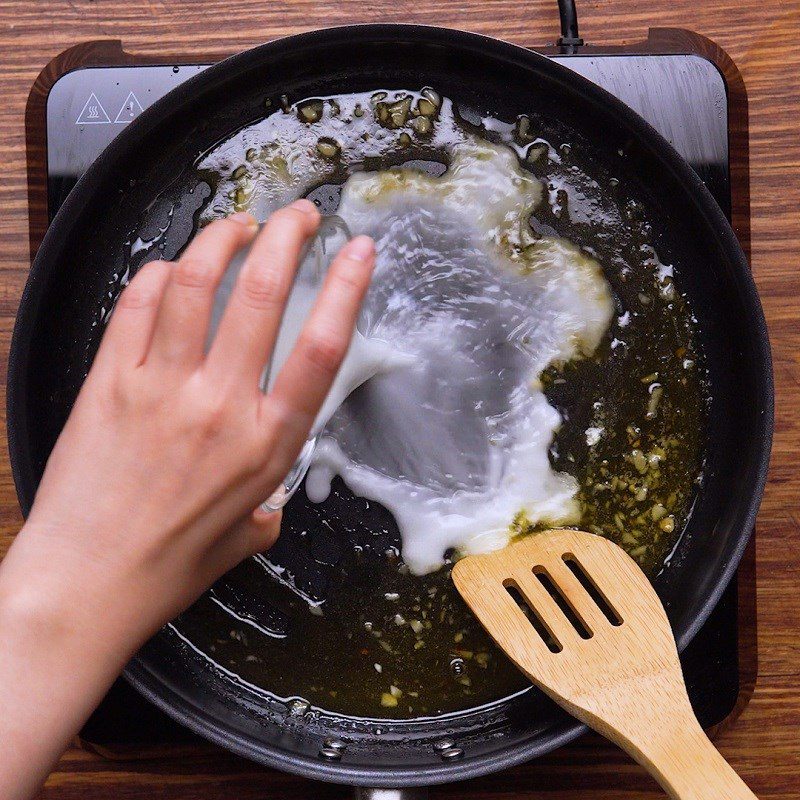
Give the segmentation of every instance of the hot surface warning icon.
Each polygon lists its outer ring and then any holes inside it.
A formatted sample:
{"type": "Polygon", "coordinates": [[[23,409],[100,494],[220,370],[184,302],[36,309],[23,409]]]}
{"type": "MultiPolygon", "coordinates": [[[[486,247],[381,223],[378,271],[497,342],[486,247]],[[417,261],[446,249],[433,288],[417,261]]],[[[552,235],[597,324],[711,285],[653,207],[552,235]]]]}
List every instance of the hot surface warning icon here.
{"type": "Polygon", "coordinates": [[[92,91],[76,121],[75,125],[96,124],[106,124],[112,122],[96,95],[92,91]]]}
{"type": "Polygon", "coordinates": [[[143,109],[135,94],[131,90],[113,122],[118,123],[128,123],[134,119],[143,109]]]}

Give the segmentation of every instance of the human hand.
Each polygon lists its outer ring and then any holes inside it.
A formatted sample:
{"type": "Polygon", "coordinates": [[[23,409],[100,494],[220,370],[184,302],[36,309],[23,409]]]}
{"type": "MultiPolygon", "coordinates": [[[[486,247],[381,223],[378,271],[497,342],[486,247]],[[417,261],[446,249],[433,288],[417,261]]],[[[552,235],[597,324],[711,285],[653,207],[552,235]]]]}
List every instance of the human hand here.
{"type": "Polygon", "coordinates": [[[215,291],[233,254],[256,236],[257,222],[245,213],[212,223],[191,242],[177,263],[152,262],[143,267],[120,296],[91,369],[47,465],[29,518],[0,568],[0,626],[29,646],[21,626],[36,629],[58,655],[55,667],[91,660],[92,691],[83,682],[74,688],[96,698],[95,683],[110,682],[133,652],[158,628],[190,604],[212,582],[249,555],[268,549],[278,535],[279,514],[266,514],[257,507],[277,487],[294,462],[349,345],[357,314],[371,275],[375,247],[368,237],[356,237],[343,248],[329,269],[325,285],[293,351],[268,396],[259,391],[259,378],[272,350],[303,245],[316,231],[321,217],[312,203],[303,199],[273,214],[253,245],[209,350],[205,346],[215,291]]]}
{"type": "Polygon", "coordinates": [[[279,515],[263,513],[256,507],[273,491],[291,467],[346,352],[360,305],[371,275],[373,242],[362,236],[348,244],[331,267],[324,292],[273,390],[266,397],[259,389],[259,377],[274,345],[282,312],[303,245],[316,231],[321,217],[312,203],[303,199],[274,214],[252,248],[210,350],[204,351],[215,290],[233,254],[251,241],[258,228],[246,213],[213,223],[193,240],[177,263],[152,262],[144,266],[121,295],[92,368],[49,461],[20,544],[28,544],[54,560],[74,571],[75,585],[85,588],[90,579],[101,581],[111,597],[128,591],[136,599],[142,638],[192,602],[211,582],[249,555],[269,548],[278,535],[279,515]]]}

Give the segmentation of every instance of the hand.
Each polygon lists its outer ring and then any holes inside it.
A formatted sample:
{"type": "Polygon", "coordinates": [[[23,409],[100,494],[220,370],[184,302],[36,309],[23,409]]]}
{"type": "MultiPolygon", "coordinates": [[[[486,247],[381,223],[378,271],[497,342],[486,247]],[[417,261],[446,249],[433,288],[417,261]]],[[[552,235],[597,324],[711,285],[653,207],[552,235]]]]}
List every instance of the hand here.
{"type": "MultiPolygon", "coordinates": [[[[260,373],[270,357],[303,243],[316,232],[321,217],[312,203],[303,199],[273,214],[253,245],[208,353],[204,351],[215,291],[233,254],[254,238],[258,224],[246,213],[212,223],[193,240],[177,263],[153,262],[143,267],[120,296],[93,365],[47,465],[29,519],[0,567],[0,627],[3,636],[25,643],[24,625],[39,631],[41,644],[52,652],[42,660],[53,670],[53,661],[92,675],[91,692],[79,681],[74,690],[98,699],[97,682],[107,686],[133,652],[158,628],[190,604],[212,582],[249,555],[269,548],[279,533],[279,514],[264,514],[257,506],[276,489],[296,458],[346,352],[374,262],[374,244],[365,236],[346,244],[332,264],[325,285],[294,349],[268,396],[259,391],[260,373]]],[[[91,708],[77,702],[81,712],[52,723],[68,736],[91,708]]],[[[12,662],[10,673],[0,668],[0,690],[22,675],[12,662]]],[[[36,701],[36,681],[24,702],[36,701]]],[[[40,717],[31,735],[42,736],[40,717]]],[[[0,739],[9,739],[0,721],[0,739]]]]}

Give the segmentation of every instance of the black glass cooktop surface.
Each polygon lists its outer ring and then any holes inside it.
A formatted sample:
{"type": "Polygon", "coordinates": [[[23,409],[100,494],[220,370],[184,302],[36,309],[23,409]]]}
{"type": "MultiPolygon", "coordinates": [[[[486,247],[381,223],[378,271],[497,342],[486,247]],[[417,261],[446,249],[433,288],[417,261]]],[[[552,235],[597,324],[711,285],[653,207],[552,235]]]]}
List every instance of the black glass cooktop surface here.
{"type": "MultiPolygon", "coordinates": [[[[731,207],[727,86],[715,64],[697,55],[625,54],[584,54],[552,56],[560,62],[610,91],[647,119],[682,154],[702,178],[728,215],[731,207]]],[[[207,65],[161,65],[84,67],[66,73],[54,83],[47,99],[45,117],[40,123],[46,127],[46,156],[47,212],[51,219],[81,174],[121,130],[149,105],[183,81],[203,70],[207,65]]],[[[709,728],[728,718],[740,695],[739,606],[739,582],[734,580],[711,617],[682,657],[691,700],[702,723],[709,728]]],[[[149,705],[123,681],[118,681],[82,731],[83,742],[114,755],[117,749],[191,740],[192,735],[149,705]]]]}

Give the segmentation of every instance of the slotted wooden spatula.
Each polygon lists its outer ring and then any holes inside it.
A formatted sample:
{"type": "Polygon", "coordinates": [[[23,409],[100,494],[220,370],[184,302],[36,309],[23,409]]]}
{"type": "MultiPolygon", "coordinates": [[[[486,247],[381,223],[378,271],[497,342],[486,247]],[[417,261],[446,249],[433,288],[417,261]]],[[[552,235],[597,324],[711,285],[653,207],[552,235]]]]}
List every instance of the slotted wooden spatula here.
{"type": "Polygon", "coordinates": [[[535,684],[572,715],[622,747],[652,775],[672,798],[679,800],[755,800],[753,794],[714,747],[699,724],[690,705],[671,628],[659,598],[638,565],[625,552],[607,539],[580,531],[554,530],[528,536],[495,553],[464,558],[454,566],[453,577],[456,587],[484,627],[515,664],[535,684]]]}

